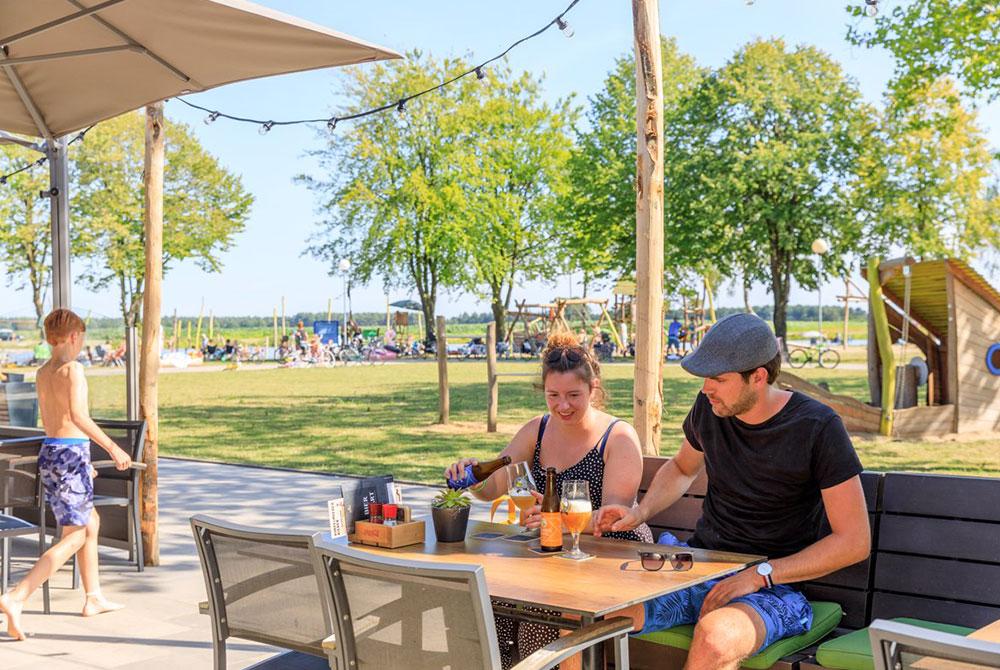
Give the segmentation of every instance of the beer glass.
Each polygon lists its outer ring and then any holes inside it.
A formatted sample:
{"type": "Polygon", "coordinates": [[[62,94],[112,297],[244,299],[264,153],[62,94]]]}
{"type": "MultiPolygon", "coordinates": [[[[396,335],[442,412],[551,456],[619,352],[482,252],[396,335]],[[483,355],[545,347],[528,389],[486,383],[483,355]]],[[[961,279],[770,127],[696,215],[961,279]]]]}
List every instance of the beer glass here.
{"type": "Polygon", "coordinates": [[[521,531],[525,533],[528,529],[525,524],[524,513],[538,502],[532,492],[537,490],[528,462],[523,462],[512,463],[506,467],[508,479],[508,494],[520,511],[521,531]]]}
{"type": "Polygon", "coordinates": [[[580,535],[590,521],[592,513],[592,508],[588,482],[584,480],[569,480],[562,483],[561,516],[563,527],[570,532],[573,539],[573,546],[570,552],[560,555],[565,558],[575,560],[584,560],[593,556],[582,552],[579,548],[580,535]]]}

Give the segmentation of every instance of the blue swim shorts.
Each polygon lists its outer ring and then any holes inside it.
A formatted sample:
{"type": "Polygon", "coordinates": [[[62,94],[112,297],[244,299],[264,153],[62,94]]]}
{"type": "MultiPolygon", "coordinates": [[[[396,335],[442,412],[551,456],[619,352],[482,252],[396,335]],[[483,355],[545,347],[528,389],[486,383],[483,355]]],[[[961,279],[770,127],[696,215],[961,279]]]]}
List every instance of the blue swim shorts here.
{"type": "Polygon", "coordinates": [[[82,526],[88,524],[93,506],[93,485],[90,462],[90,441],[85,438],[46,438],[39,453],[38,468],[45,494],[46,502],[61,526],[82,526]]]}
{"type": "MultiPolygon", "coordinates": [[[[747,604],[758,613],[764,622],[766,633],[764,642],[756,653],[779,640],[807,632],[812,625],[812,610],[805,596],[790,586],[782,583],[730,601],[747,604]]],[[[642,634],[659,631],[685,624],[696,624],[705,598],[718,580],[713,580],[645,602],[645,621],[643,629],[635,634],[642,634]]],[[[659,543],[687,546],[673,538],[664,538],[665,533],[659,537],[659,543]]]]}

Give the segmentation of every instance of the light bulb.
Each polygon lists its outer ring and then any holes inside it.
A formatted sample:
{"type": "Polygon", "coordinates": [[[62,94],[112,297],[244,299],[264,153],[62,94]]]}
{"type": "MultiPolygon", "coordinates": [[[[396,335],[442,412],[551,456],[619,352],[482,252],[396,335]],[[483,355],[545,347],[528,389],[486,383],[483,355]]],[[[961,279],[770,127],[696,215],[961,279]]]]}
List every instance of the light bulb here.
{"type": "Polygon", "coordinates": [[[219,112],[212,112],[207,116],[205,117],[204,121],[205,125],[209,125],[216,121],[220,114],[219,112]]]}
{"type": "Polygon", "coordinates": [[[261,136],[268,134],[274,125],[274,121],[268,121],[261,125],[258,131],[261,136]]]}
{"type": "Polygon", "coordinates": [[[397,104],[396,108],[397,112],[401,113],[404,112],[405,108],[405,99],[400,99],[397,104]]]}
{"type": "Polygon", "coordinates": [[[814,253],[819,254],[825,254],[829,249],[829,244],[825,239],[819,238],[812,242],[811,248],[814,253]]]}
{"type": "Polygon", "coordinates": [[[574,36],[574,31],[567,21],[560,17],[556,19],[556,23],[558,27],[568,39],[574,36]]]}
{"type": "Polygon", "coordinates": [[[875,17],[878,13],[878,0],[865,0],[866,4],[865,10],[865,14],[869,17],[875,17]]]}
{"type": "Polygon", "coordinates": [[[478,80],[483,80],[487,77],[481,66],[475,68],[475,72],[478,80]]]}
{"type": "Polygon", "coordinates": [[[332,118],[327,121],[327,127],[330,132],[334,132],[336,128],[338,119],[334,118],[332,118]]]}

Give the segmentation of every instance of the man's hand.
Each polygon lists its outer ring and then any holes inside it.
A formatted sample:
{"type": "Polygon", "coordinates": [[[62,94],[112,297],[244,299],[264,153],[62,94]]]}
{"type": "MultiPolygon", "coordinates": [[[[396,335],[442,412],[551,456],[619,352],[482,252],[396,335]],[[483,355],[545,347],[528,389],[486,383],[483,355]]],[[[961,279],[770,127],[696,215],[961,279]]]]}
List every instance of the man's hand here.
{"type": "Polygon", "coordinates": [[[114,462],[117,470],[122,471],[128,469],[132,464],[132,459],[126,452],[116,445],[111,449],[109,451],[109,455],[114,462]]]}
{"type": "Polygon", "coordinates": [[[623,505],[612,504],[603,506],[598,510],[594,524],[594,536],[600,536],[605,532],[615,532],[631,530],[645,522],[639,507],[627,507],[623,505]]]}
{"type": "Polygon", "coordinates": [[[756,573],[755,569],[751,567],[718,582],[710,591],[703,602],[699,618],[703,617],[716,609],[726,606],[734,599],[756,592],[762,588],[762,577],[756,573]]]}

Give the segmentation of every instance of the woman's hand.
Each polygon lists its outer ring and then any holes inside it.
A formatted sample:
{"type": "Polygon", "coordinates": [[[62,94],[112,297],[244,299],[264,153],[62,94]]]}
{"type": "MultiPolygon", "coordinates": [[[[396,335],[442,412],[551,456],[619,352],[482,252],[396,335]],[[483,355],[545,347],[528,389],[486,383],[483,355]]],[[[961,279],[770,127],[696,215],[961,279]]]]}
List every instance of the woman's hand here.
{"type": "Polygon", "coordinates": [[[522,524],[529,529],[536,529],[540,527],[541,523],[541,518],[540,504],[543,498],[542,494],[536,491],[530,491],[537,501],[535,505],[522,512],[522,524]]]}
{"type": "Polygon", "coordinates": [[[445,471],[445,480],[460,480],[464,478],[466,466],[478,464],[478,460],[474,458],[463,458],[450,465],[445,471]]]}

